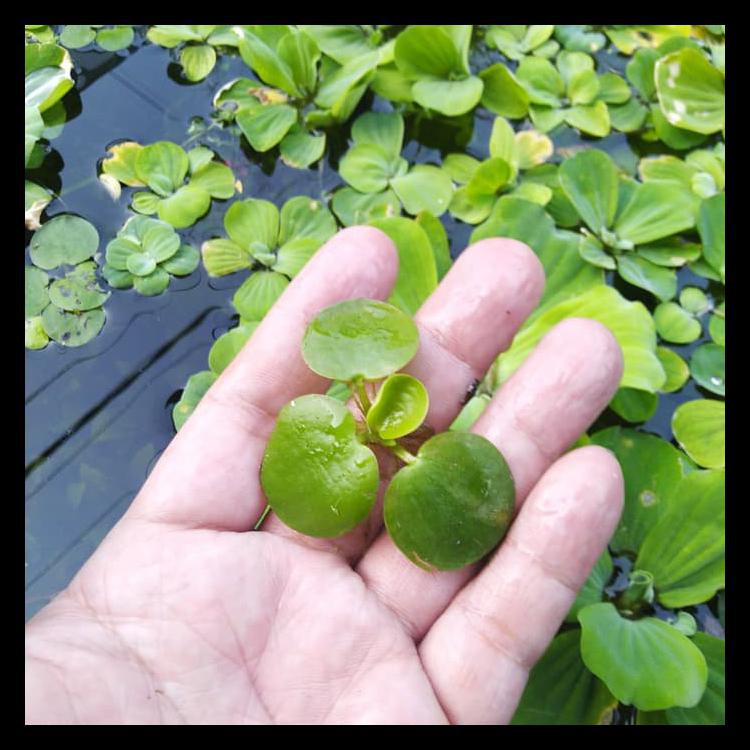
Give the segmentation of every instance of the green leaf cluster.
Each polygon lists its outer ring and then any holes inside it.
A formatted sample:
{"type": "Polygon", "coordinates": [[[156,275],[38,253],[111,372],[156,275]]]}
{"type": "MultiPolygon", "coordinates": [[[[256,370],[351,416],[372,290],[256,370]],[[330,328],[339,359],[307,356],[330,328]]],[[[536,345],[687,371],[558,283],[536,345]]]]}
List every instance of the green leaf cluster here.
{"type": "Polygon", "coordinates": [[[237,38],[231,27],[211,25],[155,25],[148,28],[147,37],[153,43],[175,51],[184,76],[189,82],[198,82],[206,78],[215,67],[217,59],[217,50],[226,47],[237,47],[237,38]]]}
{"type": "Polygon", "coordinates": [[[133,26],[125,25],[67,25],[62,27],[59,36],[59,43],[68,49],[80,49],[94,43],[102,50],[111,52],[118,51],[128,48],[133,42],[135,34],[133,26]]]}

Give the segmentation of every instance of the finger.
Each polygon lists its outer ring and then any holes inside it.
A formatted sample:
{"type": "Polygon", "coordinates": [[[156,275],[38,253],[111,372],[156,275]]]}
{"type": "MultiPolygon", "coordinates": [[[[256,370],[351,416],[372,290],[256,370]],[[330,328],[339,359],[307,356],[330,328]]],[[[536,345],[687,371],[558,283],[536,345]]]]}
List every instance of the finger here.
{"type": "MultiPolygon", "coordinates": [[[[545,285],[543,268],[536,255],[524,244],[512,239],[491,238],[475,243],[462,253],[440,284],[415,315],[420,337],[420,349],[405,370],[424,382],[429,394],[430,404],[426,422],[437,431],[444,430],[456,416],[471,385],[482,376],[499,353],[508,347],[516,331],[538,303],[545,285]]],[[[382,505],[385,483],[380,489],[375,507],[366,520],[353,531],[336,539],[316,539],[297,534],[272,514],[264,523],[263,530],[293,538],[314,548],[336,552],[352,562],[358,559],[382,529],[382,505]]],[[[382,477],[387,480],[399,466],[390,452],[377,450],[382,477]]]]}
{"type": "Polygon", "coordinates": [[[313,257],[276,302],[241,351],[208,392],[162,456],[132,506],[131,513],[167,523],[239,531],[252,529],[266,504],[259,483],[260,462],[278,411],[296,395],[325,391],[330,382],[312,372],[301,358],[300,346],[307,324],[320,309],[344,300],[362,297],[383,299],[388,296],[394,284],[398,266],[397,252],[388,236],[372,227],[352,227],[337,233],[313,257]]]}
{"type": "MultiPolygon", "coordinates": [[[[515,481],[517,507],[521,504],[530,489],[550,464],[586,430],[608,403],[618,386],[622,372],[622,354],[616,340],[606,327],[593,320],[572,318],[559,323],[544,337],[522,365],[498,391],[472,430],[490,439],[506,458],[515,481]]],[[[413,565],[384,533],[370,548],[358,565],[358,571],[369,586],[399,615],[412,636],[419,640],[460,589],[476,572],[478,565],[442,573],[429,573],[413,565]]]]}
{"type": "Polygon", "coordinates": [[[436,622],[420,645],[420,657],[443,708],[452,723],[507,723],[511,719],[523,691],[530,669],[543,653],[573,603],[577,593],[613,533],[621,513],[624,489],[620,466],[612,454],[596,445],[575,450],[557,461],[534,488],[506,538],[486,567],[466,586],[436,622]]]}

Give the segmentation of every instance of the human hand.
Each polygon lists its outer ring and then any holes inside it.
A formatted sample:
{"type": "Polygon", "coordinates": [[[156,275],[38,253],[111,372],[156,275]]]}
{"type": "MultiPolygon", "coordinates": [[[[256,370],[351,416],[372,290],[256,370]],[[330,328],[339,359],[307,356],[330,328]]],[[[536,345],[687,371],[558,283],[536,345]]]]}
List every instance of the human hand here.
{"type": "MultiPolygon", "coordinates": [[[[500,448],[515,478],[517,515],[501,546],[485,561],[456,571],[428,573],[412,564],[393,544],[382,526],[382,490],[370,518],[349,534],[330,540],[301,536],[269,514],[260,531],[250,533],[266,506],[258,478],[262,456],[278,410],[297,395],[325,391],[328,382],[310,371],[300,356],[300,344],[307,322],[322,308],[348,298],[387,298],[395,280],[399,260],[390,240],[375,228],[355,227],[341,231],[304,267],[166,450],[133,503],[65,591],[27,624],[26,713],[28,723],[505,723],[511,719],[531,668],[551,640],[619,519],[623,495],[622,475],[612,454],[592,445],[561,455],[607,405],[621,378],[622,354],[612,334],[595,320],[569,319],[555,326],[493,399],[473,428],[500,448]]],[[[449,427],[473,381],[481,377],[539,301],[544,284],[543,269],[533,252],[515,240],[487,239],[468,247],[415,317],[421,337],[420,351],[405,370],[422,380],[431,395],[427,423],[439,432],[449,427]]],[[[397,470],[395,459],[381,456],[381,476],[397,470]]]]}

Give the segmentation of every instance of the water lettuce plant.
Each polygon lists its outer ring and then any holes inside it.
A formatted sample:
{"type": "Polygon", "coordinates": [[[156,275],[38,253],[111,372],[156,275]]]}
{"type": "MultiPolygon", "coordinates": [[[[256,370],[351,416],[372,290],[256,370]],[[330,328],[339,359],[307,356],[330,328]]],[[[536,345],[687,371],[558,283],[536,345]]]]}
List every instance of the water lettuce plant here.
{"type": "Polygon", "coordinates": [[[175,50],[184,76],[189,82],[197,82],[205,79],[214,68],[217,58],[216,48],[224,46],[236,46],[237,40],[230,28],[213,25],[154,25],[148,29],[147,38],[152,42],[166,48],[175,50]]]}
{"type": "Polygon", "coordinates": [[[280,212],[273,203],[264,200],[250,199],[233,203],[225,213],[224,224],[228,237],[209,240],[203,243],[201,251],[205,268],[210,276],[223,276],[245,269],[254,270],[234,294],[233,304],[244,320],[260,320],[293,278],[323,243],[336,232],[336,223],[329,210],[318,201],[304,196],[297,196],[284,203],[280,212]]]}
{"type": "Polygon", "coordinates": [[[212,199],[226,200],[232,197],[237,189],[233,173],[227,165],[216,160],[213,151],[203,146],[198,146],[187,152],[178,145],[168,141],[159,141],[146,146],[132,141],[125,141],[109,147],[110,156],[102,161],[102,172],[131,187],[149,187],[133,194],[131,205],[134,210],[145,215],[157,214],[160,219],[176,228],[190,227],[209,210],[212,199]]]}
{"type": "Polygon", "coordinates": [[[496,48],[511,60],[522,60],[525,56],[532,54],[539,57],[548,58],[552,57],[558,52],[560,45],[551,37],[555,29],[555,25],[494,25],[488,27],[485,33],[485,37],[488,43],[496,48]]]}
{"type": "Polygon", "coordinates": [[[298,397],[281,409],[265,449],[260,478],[269,505],[285,524],[312,536],[335,537],[348,532],[365,519],[374,506],[379,482],[378,461],[368,444],[378,445],[394,454],[404,464],[391,481],[384,495],[384,522],[394,543],[412,562],[428,570],[460,568],[483,557],[498,544],[506,532],[513,510],[515,493],[511,473],[502,455],[486,438],[470,433],[453,431],[434,435],[424,442],[415,457],[398,441],[419,428],[429,410],[426,388],[412,376],[395,372],[411,360],[419,348],[419,332],[409,316],[388,303],[356,298],[321,310],[309,324],[302,342],[302,355],[309,368],[322,376],[348,384],[360,414],[360,422],[339,399],[314,394],[298,397]],[[376,394],[372,384],[383,381],[376,394]]]}
{"type": "Polygon", "coordinates": [[[59,35],[59,41],[61,45],[69,49],[79,49],[94,43],[102,50],[112,52],[125,49],[133,43],[135,33],[133,27],[128,25],[65,25],[59,35]]]}
{"type": "Polygon", "coordinates": [[[182,242],[170,224],[144,216],[137,215],[130,217],[106,248],[106,262],[101,272],[111,286],[117,289],[127,289],[133,287],[141,294],[148,296],[160,295],[169,285],[171,276],[187,276],[196,269],[200,261],[199,251],[191,245],[182,242]]]}

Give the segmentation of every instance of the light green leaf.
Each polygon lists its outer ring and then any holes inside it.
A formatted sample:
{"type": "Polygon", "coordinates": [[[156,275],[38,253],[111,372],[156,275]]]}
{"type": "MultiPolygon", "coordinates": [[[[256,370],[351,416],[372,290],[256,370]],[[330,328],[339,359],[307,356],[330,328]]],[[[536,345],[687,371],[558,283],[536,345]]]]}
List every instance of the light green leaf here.
{"type": "Polygon", "coordinates": [[[723,302],[716,307],[709,320],[709,333],[713,341],[720,346],[724,347],[725,343],[725,303],[723,302]]]}
{"type": "Polygon", "coordinates": [[[105,51],[117,51],[128,48],[132,43],[134,38],[134,31],[132,26],[112,26],[114,27],[101,29],[97,32],[96,39],[97,44],[105,51]]]}
{"type": "Polygon", "coordinates": [[[627,388],[619,388],[608,406],[624,420],[631,423],[645,422],[651,418],[655,412],[658,405],[658,394],[637,389],[627,388]]]}
{"type": "Polygon", "coordinates": [[[687,262],[697,260],[701,254],[701,245],[694,243],[686,243],[678,238],[668,238],[652,244],[638,246],[636,250],[638,255],[659,266],[678,268],[684,266],[687,262]]]}
{"type": "Polygon", "coordinates": [[[673,302],[664,302],[655,308],[653,317],[656,330],[661,338],[671,343],[682,344],[690,343],[698,338],[701,333],[701,326],[699,322],[679,305],[673,302]]]}
{"type": "Polygon", "coordinates": [[[144,232],[141,243],[143,252],[159,263],[172,257],[177,251],[180,245],[180,238],[171,226],[154,221],[152,225],[144,232]]]}
{"type": "Polygon", "coordinates": [[[154,193],[147,191],[138,191],[133,194],[131,202],[131,206],[134,211],[146,215],[151,215],[157,212],[162,199],[154,193]]]}
{"type": "Polygon", "coordinates": [[[41,316],[34,316],[25,320],[25,349],[38,350],[43,348],[49,343],[49,338],[44,329],[41,316]]]}
{"type": "Polygon", "coordinates": [[[529,96],[525,89],[503,63],[496,63],[481,71],[478,75],[484,84],[481,100],[483,106],[498,115],[515,119],[525,117],[528,112],[529,102],[529,96]]]}
{"type": "Polygon", "coordinates": [[[193,82],[201,81],[212,71],[216,63],[216,54],[215,50],[212,46],[205,44],[185,45],[180,51],[179,58],[186,79],[193,82]]]}
{"type": "Polygon", "coordinates": [[[271,86],[281,89],[291,95],[297,97],[301,94],[293,79],[293,74],[288,64],[278,55],[270,38],[259,33],[263,30],[257,27],[252,30],[242,26],[238,33],[239,37],[238,49],[243,60],[262,80],[271,86]]]}
{"type": "Polygon", "coordinates": [[[677,440],[686,452],[698,465],[711,469],[723,468],[725,461],[725,403],[720,401],[711,399],[701,399],[679,404],[672,417],[672,430],[677,440]]]}
{"type": "Polygon", "coordinates": [[[224,200],[231,198],[235,192],[234,176],[231,169],[225,164],[212,161],[194,170],[188,184],[191,187],[201,189],[208,193],[211,197],[224,200]]]}
{"type": "Polygon", "coordinates": [[[624,510],[609,546],[615,551],[637,552],[648,532],[665,513],[669,506],[673,491],[683,474],[680,458],[682,454],[670,443],[655,436],[618,426],[604,429],[592,435],[592,442],[612,451],[620,464],[624,476],[625,495],[624,510]]]}
{"type": "Polygon", "coordinates": [[[267,151],[280,142],[297,120],[297,110],[290,106],[285,104],[271,104],[257,110],[240,110],[235,119],[240,128],[254,150],[261,152],[267,151]]]}
{"type": "Polygon", "coordinates": [[[192,225],[209,210],[211,202],[211,195],[202,188],[189,184],[179,188],[172,196],[161,200],[158,204],[157,211],[159,218],[177,228],[184,228],[192,225]]]}
{"type": "Polygon", "coordinates": [[[54,43],[44,43],[38,44],[34,43],[25,45],[25,75],[44,67],[60,67],[65,59],[69,59],[69,53],[62,47],[54,43]]]}
{"type": "Polygon", "coordinates": [[[372,451],[357,440],[355,419],[344,403],[330,397],[314,394],[295,398],[281,410],[266,447],[260,474],[263,490],[272,509],[285,524],[304,534],[320,537],[334,537],[350,531],[367,517],[375,502],[379,480],[378,463],[372,451]],[[295,465],[295,471],[289,472],[289,465],[295,465]]]}
{"type": "Polygon", "coordinates": [[[605,137],[610,131],[610,122],[608,109],[606,104],[602,101],[598,101],[590,105],[578,105],[564,111],[564,118],[565,122],[587,134],[599,137],[605,137]]]}
{"type": "Polygon", "coordinates": [[[554,151],[554,146],[552,142],[548,137],[533,130],[525,130],[515,134],[514,145],[515,158],[521,170],[527,170],[541,164],[551,157],[554,151]]]}
{"type": "Polygon", "coordinates": [[[595,149],[586,149],[563,161],[559,169],[559,178],[561,187],[584,221],[595,234],[600,235],[603,228],[610,227],[614,220],[617,208],[618,196],[618,173],[617,168],[611,158],[603,152],[595,149]]]}
{"type": "Polygon", "coordinates": [[[99,287],[95,272],[95,264],[91,261],[77,266],[62,279],[57,279],[52,282],[49,288],[49,301],[61,309],[69,311],[85,311],[101,307],[111,295],[99,287]]]}
{"type": "Polygon", "coordinates": [[[462,186],[454,192],[449,208],[450,214],[454,217],[468,224],[478,224],[486,219],[491,213],[497,199],[494,194],[471,193],[466,186],[462,186]]]}
{"type": "Polygon", "coordinates": [[[60,67],[43,67],[30,72],[25,78],[25,106],[29,108],[36,107],[41,114],[56,104],[73,87],[74,83],[69,72],[60,67]]]}
{"type": "Polygon", "coordinates": [[[91,43],[96,38],[96,32],[91,26],[83,25],[66,25],[60,34],[59,38],[60,44],[70,49],[78,49],[91,43]]]}
{"type": "Polygon", "coordinates": [[[482,162],[474,172],[466,187],[466,192],[469,196],[476,197],[486,195],[494,195],[511,180],[513,171],[509,163],[503,159],[493,157],[482,162]]]}
{"type": "Polygon", "coordinates": [[[479,103],[483,92],[483,81],[474,75],[460,80],[419,80],[413,85],[412,94],[415,101],[424,107],[451,117],[457,116],[470,111],[479,103]]]}
{"type": "Polygon", "coordinates": [[[388,154],[393,157],[399,157],[403,145],[404,131],[404,123],[402,115],[396,112],[367,112],[357,118],[352,126],[351,136],[355,144],[363,145],[368,144],[380,147],[388,154]]]}
{"type": "Polygon", "coordinates": [[[565,119],[565,110],[541,105],[530,105],[529,112],[530,118],[535,127],[543,133],[549,132],[563,123],[565,119]]]}
{"type": "Polygon", "coordinates": [[[198,266],[200,262],[201,255],[197,248],[191,245],[182,243],[177,252],[168,259],[160,264],[162,269],[175,276],[186,276],[192,273],[198,266]]]}
{"type": "Polygon", "coordinates": [[[28,165],[31,154],[35,144],[42,136],[44,128],[44,122],[40,114],[37,106],[27,107],[25,109],[25,164],[28,165]]]}
{"type": "Polygon", "coordinates": [[[294,29],[281,38],[276,49],[278,56],[287,66],[298,91],[303,95],[312,93],[315,87],[317,79],[317,65],[321,55],[318,45],[313,38],[304,32],[294,29]]]}
{"type": "Polygon", "coordinates": [[[370,83],[370,88],[378,95],[393,102],[412,102],[412,81],[405,76],[394,64],[378,67],[376,72],[370,83]]]}
{"type": "Polygon", "coordinates": [[[659,710],[676,706],[693,707],[699,702],[705,689],[708,672],[705,657],[692,642],[669,624],[650,616],[636,621],[623,618],[611,603],[589,605],[580,611],[578,617],[581,624],[581,656],[587,667],[605,683],[619,701],[646,711],[659,710]],[[618,648],[612,648],[613,643],[618,644],[618,648]]]}
{"type": "Polygon", "coordinates": [[[599,92],[597,98],[609,104],[621,104],[627,102],[631,97],[631,92],[625,80],[615,73],[609,72],[599,75],[599,92]]]}
{"type": "Polygon", "coordinates": [[[176,47],[180,42],[188,41],[199,42],[203,41],[203,37],[199,32],[196,26],[188,25],[154,25],[147,31],[147,38],[153,43],[168,48],[176,47]]]}
{"type": "Polygon", "coordinates": [[[578,249],[580,254],[583,259],[595,266],[613,271],[617,266],[615,258],[604,250],[602,244],[592,235],[583,235],[582,233],[578,249]]]}
{"type": "Polygon", "coordinates": [[[358,378],[369,380],[378,380],[405,366],[414,357],[419,345],[419,336],[415,325],[408,315],[392,305],[384,302],[362,299],[354,299],[333,305],[319,312],[308,326],[302,342],[302,355],[309,368],[326,378],[348,382],[358,378]]]}
{"type": "Polygon", "coordinates": [[[279,143],[280,155],[282,161],[290,167],[303,169],[318,161],[324,154],[326,142],[326,134],[314,135],[297,126],[293,126],[279,143]]]}
{"type": "Polygon", "coordinates": [[[527,684],[511,723],[515,725],[564,725],[609,724],[617,701],[604,684],[587,669],[580,657],[580,630],[572,630],[556,636],[539,661],[531,670],[527,684]]]}
{"type": "Polygon", "coordinates": [[[653,576],[657,598],[666,607],[675,608],[698,604],[713,597],[717,590],[724,587],[724,470],[693,471],[683,477],[674,490],[674,496],[669,503],[667,511],[651,529],[642,542],[635,567],[649,571],[653,576]]]}
{"type": "Polygon", "coordinates": [[[155,260],[147,254],[139,251],[128,256],[126,263],[126,268],[129,273],[136,277],[143,277],[148,276],[154,272],[157,265],[155,260]]]}
{"type": "Polygon", "coordinates": [[[486,408],[492,398],[486,394],[481,394],[471,398],[463,407],[449,428],[449,430],[458,431],[469,431],[473,425],[486,408]]]}
{"type": "Polygon", "coordinates": [[[334,193],[332,201],[332,210],[344,226],[349,226],[368,223],[374,219],[398,216],[401,212],[401,204],[397,196],[390,188],[381,193],[361,193],[349,187],[344,187],[334,193]]]}
{"type": "Polygon", "coordinates": [[[283,244],[292,239],[315,239],[321,244],[334,235],[337,229],[334,218],[324,205],[320,201],[304,196],[296,196],[285,203],[282,207],[280,217],[279,244],[283,244]]]}
{"type": "Polygon", "coordinates": [[[344,64],[361,55],[372,51],[373,46],[361,27],[353,25],[319,25],[300,25],[299,28],[312,37],[323,52],[340,64],[344,64]]]}
{"type": "Polygon", "coordinates": [[[144,148],[139,144],[132,141],[125,141],[109,147],[107,151],[113,155],[102,161],[102,171],[107,174],[111,175],[124,184],[130,186],[142,186],[146,184],[138,178],[135,167],[137,155],[144,148]]]}
{"type": "Polygon", "coordinates": [[[417,222],[401,217],[392,217],[370,221],[370,225],[383,231],[394,241],[399,257],[399,270],[395,285],[388,300],[401,309],[413,315],[437,286],[437,271],[431,245],[427,235],[417,222]]]}
{"type": "Polygon", "coordinates": [[[341,159],[339,165],[339,173],[344,180],[357,190],[364,193],[372,193],[379,192],[388,187],[389,180],[405,172],[408,163],[398,155],[393,156],[380,146],[373,144],[358,144],[351,147],[341,159]]]}
{"type": "Polygon", "coordinates": [[[318,89],[315,99],[315,104],[320,107],[329,110],[334,122],[342,122],[349,118],[363,95],[372,77],[379,60],[379,53],[374,51],[351,60],[324,79],[318,89]]]}
{"type": "Polygon", "coordinates": [[[662,110],[669,123],[677,127],[703,134],[708,134],[721,130],[724,126],[724,77],[706,58],[702,52],[687,47],[660,58],[656,63],[654,75],[657,93],[662,110]]]}
{"type": "Polygon", "coordinates": [[[272,265],[272,270],[283,274],[292,278],[300,271],[320,247],[320,242],[313,238],[297,237],[284,244],[279,249],[276,262],[272,265]]]}
{"type": "Polygon", "coordinates": [[[394,440],[409,434],[418,428],[425,419],[429,405],[429,398],[426,388],[418,379],[403,373],[389,375],[378,391],[377,396],[367,414],[367,424],[372,431],[384,440],[394,440]]]}
{"type": "Polygon", "coordinates": [[[617,268],[621,277],[632,284],[650,292],[662,301],[668,301],[675,296],[677,288],[677,280],[675,270],[654,264],[644,258],[631,254],[625,254],[617,257],[617,268]]]}
{"type": "Polygon", "coordinates": [[[278,242],[280,217],[279,212],[275,205],[269,201],[258,199],[248,199],[231,204],[225,215],[224,225],[229,236],[236,244],[243,248],[249,249],[255,241],[264,244],[267,248],[272,249],[276,247],[278,242]]]}
{"type": "Polygon", "coordinates": [[[697,227],[703,243],[703,257],[720,275],[723,283],[725,276],[725,198],[723,193],[704,200],[701,204],[697,227]]]}
{"type": "Polygon", "coordinates": [[[157,194],[163,197],[168,196],[181,186],[189,168],[189,161],[186,153],[179,145],[166,141],[160,141],[139,149],[135,158],[135,166],[136,176],[157,194]]]}
{"type": "Polygon", "coordinates": [[[40,268],[51,270],[62,264],[75,265],[93,256],[98,249],[99,235],[95,227],[83,218],[70,214],[62,214],[54,217],[41,226],[33,235],[30,245],[30,256],[32,263],[40,268]]]}
{"type": "Polygon", "coordinates": [[[133,287],[133,275],[126,270],[119,269],[115,268],[106,262],[102,269],[102,275],[111,287],[119,289],[128,289],[133,287]]]}
{"type": "Polygon", "coordinates": [[[170,277],[168,273],[160,267],[156,267],[152,273],[146,276],[138,276],[134,275],[133,281],[135,289],[141,294],[145,296],[155,296],[163,293],[168,286],[170,281],[170,277]]]}
{"type": "Polygon", "coordinates": [[[619,237],[637,244],[648,243],[691,228],[695,225],[694,203],[692,197],[683,190],[670,184],[662,183],[641,183],[632,191],[630,199],[620,210],[613,228],[619,237]]]}
{"type": "Polygon", "coordinates": [[[232,301],[235,308],[242,318],[251,321],[261,320],[289,284],[289,280],[281,274],[273,271],[256,271],[247,278],[234,294],[232,301]]]}
{"type": "Polygon", "coordinates": [[[677,127],[669,123],[658,104],[655,103],[650,106],[651,121],[657,138],[662,141],[672,149],[681,150],[692,148],[699,145],[705,141],[707,136],[703,134],[694,132],[677,127]]]}
{"type": "Polygon", "coordinates": [[[104,325],[105,315],[101,307],[83,312],[67,312],[51,304],[42,311],[42,325],[47,336],[63,346],[74,347],[83,345],[95,337],[104,325]]]}
{"type": "MultiPolygon", "coordinates": [[[[578,612],[586,606],[602,602],[605,588],[612,577],[614,566],[609,550],[605,549],[597,560],[588,577],[579,591],[573,604],[565,619],[565,623],[576,623],[578,612]]],[[[575,642],[578,643],[578,637],[575,642]]]]}
{"type": "Polygon", "coordinates": [[[449,75],[462,70],[462,62],[459,51],[449,33],[441,26],[410,26],[398,35],[396,41],[394,55],[395,63],[402,72],[413,79],[421,79],[429,77],[437,79],[447,79],[449,75]]]}
{"type": "Polygon", "coordinates": [[[413,215],[425,210],[437,216],[445,212],[449,205],[454,189],[449,176],[438,167],[424,164],[415,165],[406,175],[393,178],[390,182],[391,187],[401,201],[406,212],[413,215]]]}
{"type": "Polygon", "coordinates": [[[190,376],[180,399],[174,407],[172,413],[172,417],[175,429],[179,431],[192,413],[202,398],[217,378],[216,373],[209,371],[202,371],[190,376]]]}
{"type": "Polygon", "coordinates": [[[536,57],[526,57],[520,63],[515,74],[517,79],[525,89],[532,104],[539,104],[558,108],[561,104],[561,98],[565,92],[565,82],[553,65],[547,60],[536,57]]]}
{"type": "Polygon", "coordinates": [[[216,339],[209,352],[208,359],[209,366],[212,372],[219,374],[227,367],[244,346],[254,331],[257,327],[257,323],[248,323],[229,330],[216,339]]]}
{"type": "Polygon", "coordinates": [[[654,49],[648,48],[637,49],[626,67],[626,77],[646,102],[650,101],[656,95],[656,85],[654,79],[654,71],[656,62],[659,58],[659,54],[654,49]]]}
{"type": "Polygon", "coordinates": [[[39,315],[42,311],[49,303],[49,298],[48,287],[50,280],[48,274],[41,270],[32,266],[25,266],[25,316],[27,319],[39,315]]]}
{"type": "Polygon", "coordinates": [[[667,380],[661,388],[659,392],[666,393],[671,393],[679,390],[683,387],[690,375],[690,371],[688,365],[680,356],[670,349],[663,347],[657,347],[656,353],[667,375],[667,380]]]}
{"type": "Polygon", "coordinates": [[[441,222],[433,214],[424,210],[419,212],[416,217],[416,221],[425,232],[430,242],[432,248],[436,266],[438,281],[443,278],[452,265],[448,236],[441,222]]]}
{"type": "Polygon", "coordinates": [[[649,110],[634,97],[622,104],[612,104],[608,105],[608,110],[611,128],[626,133],[631,133],[639,130],[643,125],[649,110]]]}

